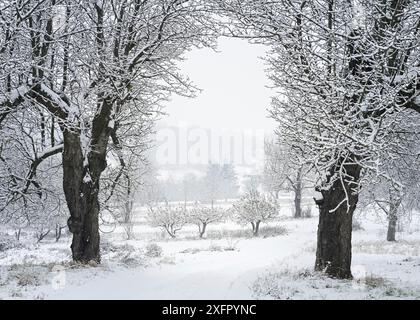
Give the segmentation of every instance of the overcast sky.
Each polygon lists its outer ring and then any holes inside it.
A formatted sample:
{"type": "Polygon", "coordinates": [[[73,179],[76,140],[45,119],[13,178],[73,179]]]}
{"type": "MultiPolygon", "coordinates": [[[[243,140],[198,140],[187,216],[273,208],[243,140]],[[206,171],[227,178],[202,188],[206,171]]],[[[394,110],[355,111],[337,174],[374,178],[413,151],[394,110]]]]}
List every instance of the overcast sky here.
{"type": "Polygon", "coordinates": [[[217,52],[210,49],[196,49],[186,54],[186,60],[180,63],[181,72],[189,77],[203,91],[194,99],[175,96],[166,105],[165,112],[169,115],[162,117],[157,127],[198,127],[207,129],[230,142],[220,142],[219,148],[212,146],[214,142],[218,143],[218,138],[211,137],[208,144],[205,138],[211,135],[201,132],[184,135],[176,132],[178,138],[174,139],[173,130],[158,130],[157,140],[158,150],[156,157],[158,164],[162,165],[173,164],[179,165],[215,162],[228,162],[240,167],[259,171],[263,162],[263,143],[264,137],[273,133],[275,126],[275,121],[267,117],[271,96],[275,94],[272,89],[266,88],[270,83],[266,75],[264,61],[259,58],[265,55],[267,48],[261,45],[250,44],[244,40],[229,38],[220,38],[217,52]],[[237,137],[237,132],[244,132],[242,138],[237,137]],[[185,140],[179,136],[188,136],[185,140]],[[182,144],[186,139],[190,142],[182,144]],[[225,151],[220,150],[225,147],[225,151]]]}
{"type": "Polygon", "coordinates": [[[264,56],[267,48],[261,45],[250,44],[244,40],[229,38],[220,38],[217,53],[210,49],[195,49],[186,55],[187,59],[180,64],[181,69],[202,91],[197,98],[191,99],[178,96],[174,96],[171,102],[167,103],[166,111],[168,115],[161,120],[170,125],[177,125],[184,123],[208,128],[229,129],[265,129],[271,132],[275,126],[275,122],[267,117],[267,108],[270,102],[270,98],[273,94],[272,90],[265,87],[270,83],[264,71],[264,63],[259,57],[264,56]]]}

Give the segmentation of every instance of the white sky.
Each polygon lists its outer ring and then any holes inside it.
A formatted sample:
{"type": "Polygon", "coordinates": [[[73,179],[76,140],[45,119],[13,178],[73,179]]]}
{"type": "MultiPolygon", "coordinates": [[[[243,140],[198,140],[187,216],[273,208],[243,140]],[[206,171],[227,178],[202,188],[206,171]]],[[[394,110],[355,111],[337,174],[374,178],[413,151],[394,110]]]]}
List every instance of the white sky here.
{"type": "Polygon", "coordinates": [[[186,55],[186,60],[180,63],[181,72],[188,76],[202,91],[196,98],[192,99],[176,96],[168,103],[165,109],[168,115],[161,120],[162,123],[177,126],[181,124],[204,127],[211,129],[230,129],[249,130],[264,129],[270,132],[275,128],[275,122],[271,119],[267,118],[270,101],[273,91],[266,87],[269,82],[264,70],[264,63],[259,57],[265,56],[266,46],[251,44],[244,40],[231,38],[219,38],[218,53],[210,49],[194,49],[186,55]]]}
{"type": "Polygon", "coordinates": [[[179,96],[173,96],[172,100],[166,104],[165,110],[167,114],[158,123],[158,128],[176,127],[181,128],[197,127],[210,129],[211,133],[228,140],[215,147],[213,143],[221,140],[210,136],[209,146],[206,139],[209,135],[195,143],[195,148],[186,147],[185,140],[191,139],[190,134],[187,139],[177,137],[176,141],[162,131],[157,136],[158,151],[156,158],[159,165],[172,164],[178,164],[178,169],[170,169],[171,175],[176,171],[181,174],[181,168],[190,168],[191,164],[226,161],[235,165],[238,170],[244,170],[259,171],[263,162],[263,152],[264,136],[272,135],[276,124],[268,115],[271,97],[276,93],[271,89],[266,87],[271,83],[266,75],[264,61],[259,58],[265,55],[267,48],[261,45],[250,44],[244,40],[229,38],[220,38],[217,52],[210,49],[195,49],[188,53],[185,60],[181,62],[179,66],[182,73],[190,78],[202,91],[197,97],[192,99],[179,96]],[[247,137],[256,137],[255,140],[244,138],[230,138],[240,131],[247,137]],[[228,150],[234,150],[230,157],[220,150],[224,148],[228,150]],[[200,158],[197,163],[190,159],[200,158]]]}

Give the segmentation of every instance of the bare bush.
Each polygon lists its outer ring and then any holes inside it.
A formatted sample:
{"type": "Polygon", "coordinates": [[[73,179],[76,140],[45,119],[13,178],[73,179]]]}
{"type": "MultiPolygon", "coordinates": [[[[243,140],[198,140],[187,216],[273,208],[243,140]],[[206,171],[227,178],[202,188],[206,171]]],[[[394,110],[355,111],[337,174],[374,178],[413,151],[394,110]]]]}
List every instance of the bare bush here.
{"type": "Polygon", "coordinates": [[[159,227],[167,232],[171,238],[176,238],[176,233],[185,225],[187,221],[186,217],[185,208],[180,206],[170,206],[168,203],[164,206],[150,207],[148,213],[148,217],[150,222],[152,226],[159,227]]]}
{"type": "Polygon", "coordinates": [[[154,258],[163,256],[162,255],[163,251],[162,247],[155,243],[151,243],[147,245],[145,249],[146,249],[145,255],[149,257],[153,257],[154,258]]]}

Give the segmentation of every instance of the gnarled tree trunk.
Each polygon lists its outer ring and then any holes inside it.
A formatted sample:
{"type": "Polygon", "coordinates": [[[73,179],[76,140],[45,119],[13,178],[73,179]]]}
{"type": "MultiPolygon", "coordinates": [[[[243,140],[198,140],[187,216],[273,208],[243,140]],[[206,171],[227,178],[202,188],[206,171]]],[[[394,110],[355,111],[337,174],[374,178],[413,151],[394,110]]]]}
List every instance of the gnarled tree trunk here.
{"type": "Polygon", "coordinates": [[[352,219],[358,200],[358,194],[353,192],[354,185],[349,181],[358,182],[361,168],[357,165],[349,165],[345,168],[349,177],[344,181],[337,179],[328,190],[321,190],[323,200],[315,200],[319,208],[319,221],[317,239],[317,245],[315,270],[320,271],[324,271],[329,275],[333,277],[346,279],[347,278],[352,278],[351,269],[351,249],[352,227],[352,219]],[[348,195],[348,203],[343,201],[348,195]]]}
{"type": "Polygon", "coordinates": [[[73,234],[72,245],[71,245],[73,260],[83,263],[87,263],[91,261],[98,263],[100,262],[99,212],[100,208],[98,199],[99,193],[99,184],[101,175],[107,166],[106,161],[106,153],[109,139],[112,128],[108,127],[112,102],[101,98],[98,107],[99,112],[95,117],[92,124],[90,142],[89,146],[91,150],[83,150],[82,145],[82,138],[80,130],[73,130],[65,129],[63,132],[64,141],[63,156],[63,186],[67,204],[69,209],[70,215],[68,222],[69,231],[73,234]],[[83,151],[88,152],[88,154],[83,154],[83,151]]]}
{"type": "Polygon", "coordinates": [[[94,184],[91,178],[89,179],[85,178],[87,168],[84,167],[84,159],[80,142],[80,134],[67,131],[64,134],[63,167],[63,186],[68,207],[70,214],[68,221],[69,230],[73,235],[71,247],[73,260],[84,263],[91,261],[100,262],[99,237],[99,228],[98,221],[99,211],[98,194],[99,190],[98,183],[94,184]]]}

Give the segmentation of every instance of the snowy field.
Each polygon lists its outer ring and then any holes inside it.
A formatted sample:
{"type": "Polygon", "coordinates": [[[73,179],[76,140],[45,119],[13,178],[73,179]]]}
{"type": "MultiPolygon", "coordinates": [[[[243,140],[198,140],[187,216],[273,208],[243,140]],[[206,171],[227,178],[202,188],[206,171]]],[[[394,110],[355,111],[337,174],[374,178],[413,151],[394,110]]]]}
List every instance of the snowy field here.
{"type": "Polygon", "coordinates": [[[7,299],[420,299],[420,220],[418,216],[413,217],[410,224],[397,234],[398,241],[394,243],[385,242],[386,227],[375,215],[365,215],[360,219],[362,228],[353,232],[353,269],[354,280],[333,280],[313,271],[316,243],[317,217],[292,220],[290,207],[283,206],[279,220],[261,226],[261,235],[257,238],[249,237],[249,226],[240,226],[232,222],[210,225],[206,239],[198,239],[195,226],[187,226],[180,233],[178,239],[170,239],[158,229],[150,227],[139,217],[135,229],[135,240],[124,240],[123,230],[117,228],[102,234],[102,261],[100,265],[82,266],[71,263],[70,253],[70,237],[64,237],[57,243],[52,239],[46,239],[38,244],[28,236],[18,243],[3,229],[0,246],[0,299],[7,299]]]}

